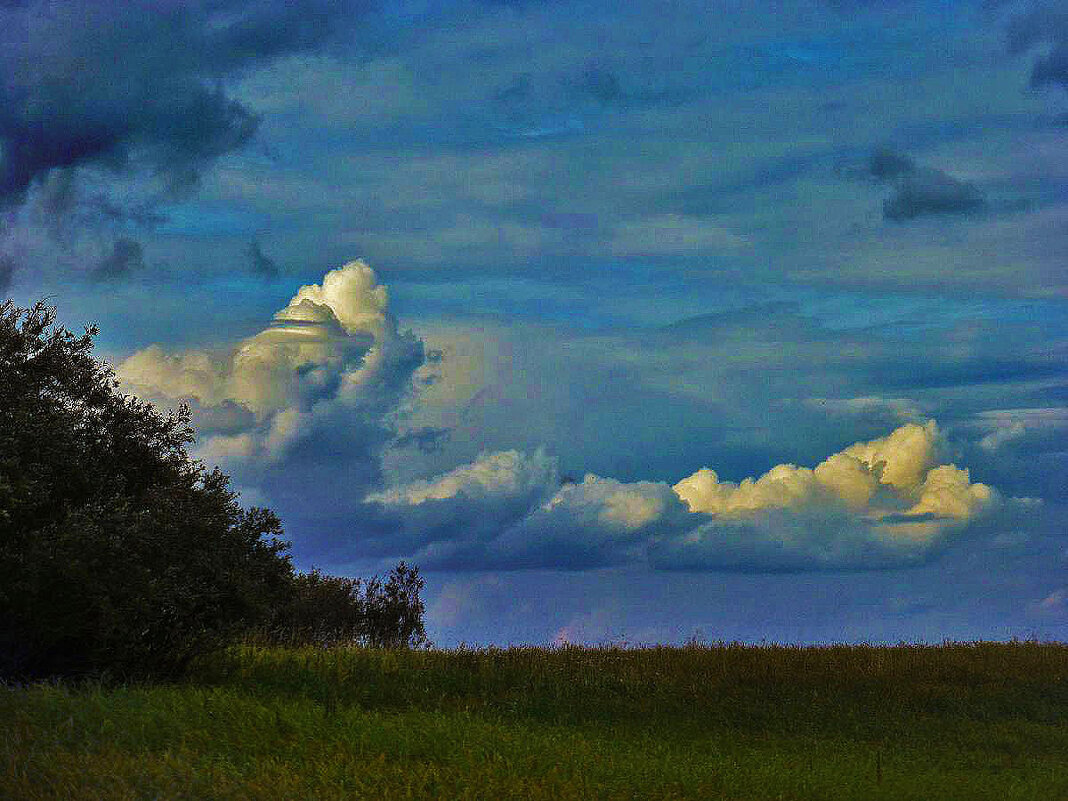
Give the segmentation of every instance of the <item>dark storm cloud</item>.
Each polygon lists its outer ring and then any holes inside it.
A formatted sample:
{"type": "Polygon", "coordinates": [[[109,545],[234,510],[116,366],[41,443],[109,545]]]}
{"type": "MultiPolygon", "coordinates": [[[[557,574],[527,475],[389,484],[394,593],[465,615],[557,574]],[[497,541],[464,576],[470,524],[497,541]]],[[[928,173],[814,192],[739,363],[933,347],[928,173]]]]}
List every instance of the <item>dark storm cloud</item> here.
{"type": "Polygon", "coordinates": [[[19,203],[32,183],[56,170],[93,164],[119,170],[135,165],[148,167],[174,187],[194,185],[201,170],[213,160],[246,144],[257,131],[258,116],[228,95],[222,83],[242,70],[281,55],[310,49],[322,44],[339,23],[367,5],[362,1],[329,3],[324,0],[268,4],[233,1],[178,3],[116,3],[75,0],[61,4],[39,2],[0,6],[0,202],[19,203]]]}
{"type": "Polygon", "coordinates": [[[93,272],[93,277],[98,280],[106,281],[119,280],[127,277],[131,274],[144,268],[143,248],[140,243],[135,240],[123,237],[116,240],[113,245],[111,252],[97,264],[93,272]]]}
{"type": "Polygon", "coordinates": [[[1033,4],[1025,11],[1017,15],[1011,20],[1008,30],[1008,40],[1010,51],[1016,55],[1038,47],[1046,48],[1044,54],[1038,56],[1032,68],[1030,79],[1031,86],[1036,87],[1052,83],[1068,88],[1068,9],[1061,2],[1042,2],[1033,4]]]}
{"type": "Polygon", "coordinates": [[[887,148],[880,148],[872,153],[868,165],[871,176],[880,181],[889,181],[897,179],[913,170],[915,165],[912,159],[905,155],[887,148]]]}
{"type": "Polygon", "coordinates": [[[871,156],[866,167],[870,177],[893,186],[892,195],[883,202],[883,215],[885,219],[897,222],[909,221],[923,216],[953,214],[969,214],[984,210],[986,202],[979,188],[972,183],[954,178],[942,170],[919,166],[908,156],[886,148],[879,148],[871,156]]]}
{"type": "Polygon", "coordinates": [[[884,218],[895,221],[905,221],[928,215],[955,214],[968,214],[977,212],[985,208],[985,201],[979,189],[972,183],[958,180],[939,170],[928,168],[917,168],[905,174],[897,183],[891,196],[883,204],[884,218]]]}
{"type": "Polygon", "coordinates": [[[258,242],[252,241],[246,251],[249,262],[249,267],[254,274],[261,276],[266,279],[272,279],[277,278],[280,274],[280,269],[278,265],[275,261],[265,254],[258,242]]]}

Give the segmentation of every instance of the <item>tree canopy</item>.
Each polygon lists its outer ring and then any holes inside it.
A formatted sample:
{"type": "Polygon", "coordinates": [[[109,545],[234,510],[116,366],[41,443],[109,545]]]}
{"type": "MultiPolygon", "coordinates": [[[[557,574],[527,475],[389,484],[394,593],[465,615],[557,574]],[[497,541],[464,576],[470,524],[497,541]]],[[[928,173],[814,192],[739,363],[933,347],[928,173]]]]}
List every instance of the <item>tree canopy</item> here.
{"type": "Polygon", "coordinates": [[[194,440],[188,407],[166,412],[121,392],[113,371],[92,356],[95,326],[79,336],[55,325],[56,309],[43,303],[21,310],[8,301],[0,306],[0,676],[25,677],[106,673],[127,677],[176,675],[195,656],[259,627],[296,618],[290,610],[300,607],[303,622],[313,619],[327,583],[347,597],[355,615],[346,632],[372,644],[409,645],[424,639],[418,572],[409,568],[390,584],[361,584],[331,577],[311,578],[294,573],[278,516],[266,508],[242,509],[224,473],[192,459],[186,449],[194,440]]]}

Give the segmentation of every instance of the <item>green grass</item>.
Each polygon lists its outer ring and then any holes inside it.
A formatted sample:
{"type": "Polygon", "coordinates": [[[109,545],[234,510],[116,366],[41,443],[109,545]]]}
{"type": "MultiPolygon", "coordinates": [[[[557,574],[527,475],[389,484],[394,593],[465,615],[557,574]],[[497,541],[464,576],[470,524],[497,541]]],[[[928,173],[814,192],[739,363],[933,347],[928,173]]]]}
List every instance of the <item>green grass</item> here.
{"type": "Polygon", "coordinates": [[[0,688],[0,799],[71,798],[467,798],[938,799],[1054,801],[1068,795],[1068,645],[1034,643],[937,645],[933,646],[792,648],[727,645],[686,648],[621,649],[537,648],[413,652],[238,648],[197,664],[186,683],[174,686],[42,685],[0,688]]]}

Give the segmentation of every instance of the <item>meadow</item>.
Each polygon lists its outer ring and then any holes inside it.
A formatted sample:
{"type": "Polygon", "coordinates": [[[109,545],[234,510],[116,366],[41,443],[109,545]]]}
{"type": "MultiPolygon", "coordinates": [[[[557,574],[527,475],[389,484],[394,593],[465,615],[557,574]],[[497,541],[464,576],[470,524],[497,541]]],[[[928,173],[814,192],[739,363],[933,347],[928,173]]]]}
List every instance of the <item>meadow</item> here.
{"type": "Polygon", "coordinates": [[[141,685],[89,682],[0,686],[0,799],[24,799],[526,798],[863,799],[1043,801],[1068,797],[1068,645],[1030,642],[937,645],[789,647],[727,644],[642,648],[599,647],[422,650],[235,648],[199,661],[179,684],[141,685]]]}

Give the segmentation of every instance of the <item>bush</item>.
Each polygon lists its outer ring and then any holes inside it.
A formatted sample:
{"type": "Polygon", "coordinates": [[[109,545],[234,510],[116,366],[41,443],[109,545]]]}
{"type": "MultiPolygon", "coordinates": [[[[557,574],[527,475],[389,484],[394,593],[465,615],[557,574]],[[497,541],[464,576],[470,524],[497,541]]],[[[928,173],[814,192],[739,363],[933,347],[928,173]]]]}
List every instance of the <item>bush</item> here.
{"type": "Polygon", "coordinates": [[[279,519],[267,509],[242,510],[228,487],[229,477],[190,459],[185,448],[193,439],[187,408],[165,415],[149,404],[119,393],[112,370],[92,358],[94,327],[79,337],[54,326],[55,309],[42,304],[19,310],[10,301],[0,305],[0,676],[31,677],[109,672],[124,677],[169,676],[180,672],[192,657],[223,644],[255,622],[265,619],[290,592],[292,573],[279,519]]]}
{"type": "Polygon", "coordinates": [[[425,607],[419,596],[424,584],[416,569],[401,562],[390,574],[385,583],[377,576],[367,580],[324,575],[317,569],[293,576],[293,592],[288,601],[276,614],[271,624],[255,638],[270,644],[328,646],[346,644],[362,644],[377,647],[418,647],[428,644],[423,619],[425,607]]]}

